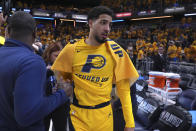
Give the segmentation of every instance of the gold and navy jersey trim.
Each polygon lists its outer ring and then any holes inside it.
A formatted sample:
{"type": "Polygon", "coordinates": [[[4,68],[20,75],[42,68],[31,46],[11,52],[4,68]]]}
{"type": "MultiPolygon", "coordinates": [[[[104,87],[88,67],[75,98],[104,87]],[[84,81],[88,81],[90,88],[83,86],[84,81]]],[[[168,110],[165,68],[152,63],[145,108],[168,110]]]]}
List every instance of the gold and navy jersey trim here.
{"type": "Polygon", "coordinates": [[[107,39],[107,41],[114,41],[111,39],[107,39]]]}

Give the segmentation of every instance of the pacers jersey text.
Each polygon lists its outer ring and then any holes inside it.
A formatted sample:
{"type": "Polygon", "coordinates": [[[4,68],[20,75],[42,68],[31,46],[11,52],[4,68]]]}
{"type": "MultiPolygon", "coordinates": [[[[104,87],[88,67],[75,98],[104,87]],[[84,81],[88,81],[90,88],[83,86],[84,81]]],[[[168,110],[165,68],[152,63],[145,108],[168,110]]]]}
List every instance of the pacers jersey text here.
{"type": "Polygon", "coordinates": [[[112,89],[112,85],[114,68],[114,62],[111,55],[107,49],[106,45],[104,44],[103,44],[99,46],[92,46],[88,45],[83,41],[84,42],[79,42],[76,47],[74,56],[73,65],[73,78],[75,86],[74,91],[77,101],[78,99],[78,104],[90,106],[99,104],[110,100],[110,94],[112,89]]]}

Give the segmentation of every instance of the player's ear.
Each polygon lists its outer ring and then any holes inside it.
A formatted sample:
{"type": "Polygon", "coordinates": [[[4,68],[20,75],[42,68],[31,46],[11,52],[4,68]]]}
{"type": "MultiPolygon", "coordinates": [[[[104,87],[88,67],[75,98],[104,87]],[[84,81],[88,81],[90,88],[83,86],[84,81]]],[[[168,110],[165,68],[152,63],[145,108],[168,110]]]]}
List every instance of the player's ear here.
{"type": "Polygon", "coordinates": [[[91,18],[88,22],[90,29],[92,26],[93,20],[92,22],[91,18]]]}

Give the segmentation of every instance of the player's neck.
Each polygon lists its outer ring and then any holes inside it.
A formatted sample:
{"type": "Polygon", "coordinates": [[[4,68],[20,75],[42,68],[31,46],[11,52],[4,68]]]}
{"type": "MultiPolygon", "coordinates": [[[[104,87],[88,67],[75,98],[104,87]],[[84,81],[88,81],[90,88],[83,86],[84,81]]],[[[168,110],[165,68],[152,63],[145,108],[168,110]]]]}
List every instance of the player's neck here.
{"type": "Polygon", "coordinates": [[[94,39],[93,36],[89,35],[89,37],[85,40],[86,44],[93,46],[97,46],[102,45],[94,39]]]}

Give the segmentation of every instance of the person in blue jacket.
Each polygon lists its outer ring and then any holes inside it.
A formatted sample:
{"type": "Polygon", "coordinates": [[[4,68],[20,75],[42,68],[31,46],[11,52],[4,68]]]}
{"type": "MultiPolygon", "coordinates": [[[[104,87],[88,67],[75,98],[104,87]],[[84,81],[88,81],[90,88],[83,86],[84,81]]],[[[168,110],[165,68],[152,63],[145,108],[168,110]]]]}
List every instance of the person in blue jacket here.
{"type": "Polygon", "coordinates": [[[47,96],[44,95],[45,91],[44,87],[46,82],[46,71],[45,64],[42,58],[34,53],[32,47],[32,43],[34,42],[36,29],[36,25],[35,21],[30,14],[22,11],[18,11],[11,16],[8,20],[8,39],[6,39],[5,44],[0,49],[0,131],[44,131],[44,127],[43,120],[45,116],[46,116],[56,108],[64,103],[68,100],[68,96],[72,93],[67,90],[72,87],[68,84],[55,92],[51,95],[47,96]]]}

